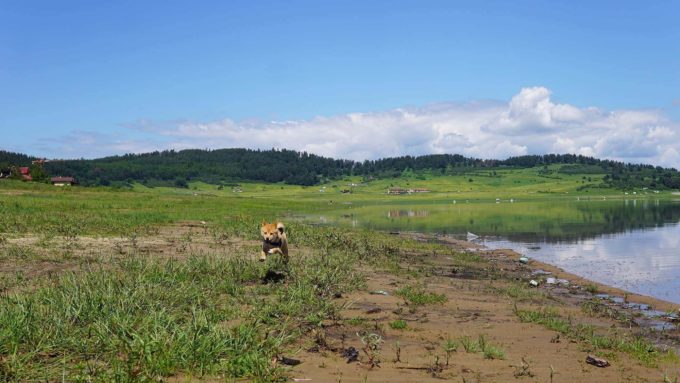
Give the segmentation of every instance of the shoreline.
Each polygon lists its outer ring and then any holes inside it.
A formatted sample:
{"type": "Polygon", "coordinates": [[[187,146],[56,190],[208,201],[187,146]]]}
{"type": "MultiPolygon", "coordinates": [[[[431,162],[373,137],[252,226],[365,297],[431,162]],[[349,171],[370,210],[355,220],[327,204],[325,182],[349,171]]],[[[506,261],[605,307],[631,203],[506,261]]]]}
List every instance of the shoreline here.
{"type": "Polygon", "coordinates": [[[540,279],[538,288],[549,288],[554,289],[559,288],[560,284],[550,285],[545,284],[545,277],[551,277],[568,281],[570,287],[577,287],[582,289],[586,286],[594,286],[598,292],[594,296],[617,303],[624,309],[635,311],[647,312],[655,310],[674,315],[673,317],[666,316],[655,319],[669,323],[677,323],[680,318],[680,304],[649,296],[632,292],[589,279],[567,271],[557,266],[532,258],[525,264],[519,263],[519,258],[524,255],[511,248],[492,249],[483,245],[465,240],[453,238],[447,235],[431,234],[416,232],[402,232],[398,234],[418,240],[431,239],[447,245],[457,251],[476,253],[486,257],[501,257],[513,263],[527,267],[536,280],[540,279]],[[643,308],[635,307],[643,304],[643,308]],[[599,295],[607,295],[607,297],[599,295]]]}
{"type": "MultiPolygon", "coordinates": [[[[445,236],[412,232],[390,232],[394,242],[402,240],[418,242],[401,259],[402,272],[395,273],[387,269],[372,269],[366,287],[339,297],[340,319],[324,324],[321,342],[318,333],[310,340],[298,342],[294,356],[303,362],[302,367],[292,369],[292,376],[301,380],[329,381],[332,375],[344,382],[437,382],[443,379],[468,382],[514,381],[524,376],[545,382],[558,370],[560,381],[583,381],[596,382],[629,381],[658,382],[663,371],[680,375],[676,359],[661,354],[676,355],[680,350],[680,339],[676,323],[664,331],[658,331],[647,317],[630,309],[619,308],[582,287],[587,280],[542,262],[532,261],[525,264],[519,262],[520,254],[510,249],[494,250],[474,243],[445,236]],[[347,361],[341,351],[350,346],[361,351],[360,335],[372,333],[383,341],[381,365],[374,370],[362,353],[357,364],[347,361]],[[550,273],[550,277],[569,279],[569,287],[542,283],[532,288],[528,280],[543,278],[544,274],[531,274],[540,269],[550,273]],[[438,301],[416,303],[402,291],[409,286],[438,301]],[[584,362],[590,354],[606,359],[616,368],[597,368],[584,362]],[[495,356],[474,348],[474,338],[500,352],[495,356]],[[445,351],[447,342],[457,345],[450,354],[445,351]]],[[[671,308],[671,303],[648,297],[629,294],[629,300],[652,305],[656,308],[671,308]]],[[[600,292],[616,295],[624,291],[595,283],[600,292]]],[[[375,231],[381,237],[388,232],[375,231]]]]}

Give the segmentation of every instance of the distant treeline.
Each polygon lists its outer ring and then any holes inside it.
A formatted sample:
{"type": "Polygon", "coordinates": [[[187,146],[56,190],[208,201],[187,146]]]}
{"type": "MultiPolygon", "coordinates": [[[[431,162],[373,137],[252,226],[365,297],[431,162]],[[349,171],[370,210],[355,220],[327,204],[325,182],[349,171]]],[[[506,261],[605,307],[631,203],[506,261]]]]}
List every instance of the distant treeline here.
{"type": "MultiPolygon", "coordinates": [[[[289,184],[312,185],[343,176],[356,175],[368,178],[381,178],[398,177],[411,172],[430,172],[444,175],[463,174],[491,168],[532,168],[560,164],[559,174],[605,174],[604,181],[606,185],[624,189],[629,188],[680,188],[680,173],[675,169],[597,159],[580,155],[563,154],[532,155],[513,157],[503,160],[487,160],[471,158],[456,154],[439,154],[419,156],[405,156],[363,161],[339,160],[291,150],[218,149],[220,150],[205,150],[159,151],[142,154],[131,154],[88,160],[59,160],[45,163],[44,168],[50,176],[75,176],[82,185],[121,185],[138,182],[151,186],[162,185],[186,186],[188,181],[202,181],[215,184],[245,181],[282,182],[289,184]]],[[[35,158],[23,154],[0,151],[0,166],[29,166],[35,158]]]]}
{"type": "Polygon", "coordinates": [[[82,185],[108,185],[118,182],[140,182],[151,186],[171,184],[182,188],[189,181],[202,181],[214,184],[239,180],[261,181],[273,183],[280,182],[301,185],[315,185],[325,178],[335,178],[351,172],[353,161],[336,160],[302,152],[282,150],[219,149],[221,150],[199,150],[165,151],[140,154],[130,154],[91,160],[77,160],[48,162],[45,166],[48,173],[58,175],[74,175],[82,185]]]}
{"type": "Polygon", "coordinates": [[[30,166],[33,160],[37,159],[36,157],[32,157],[24,154],[0,150],[0,168],[8,168],[12,166],[30,166]]]}

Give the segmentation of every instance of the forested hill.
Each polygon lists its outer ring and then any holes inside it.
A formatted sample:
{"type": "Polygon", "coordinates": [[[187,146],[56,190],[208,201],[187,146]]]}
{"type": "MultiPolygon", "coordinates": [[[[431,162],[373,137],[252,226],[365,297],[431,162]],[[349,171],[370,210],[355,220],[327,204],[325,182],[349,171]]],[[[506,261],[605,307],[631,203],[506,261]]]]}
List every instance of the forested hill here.
{"type": "Polygon", "coordinates": [[[91,160],[57,161],[46,163],[46,169],[49,174],[68,175],[75,175],[82,184],[92,184],[107,185],[116,181],[135,181],[153,185],[171,182],[177,186],[184,186],[187,181],[198,180],[210,183],[215,183],[248,180],[270,182],[284,182],[289,184],[308,185],[318,184],[322,178],[334,178],[351,172],[353,161],[336,160],[311,154],[288,150],[269,150],[265,151],[244,149],[193,150],[167,151],[139,154],[131,154],[91,160]]]}
{"type": "MultiPolygon", "coordinates": [[[[310,185],[347,175],[355,175],[378,178],[399,177],[404,173],[426,171],[444,175],[462,174],[490,168],[527,168],[561,164],[559,173],[586,174],[605,174],[604,182],[617,188],[647,187],[659,189],[670,188],[675,189],[680,188],[680,174],[676,169],[656,167],[649,165],[631,164],[570,154],[533,155],[514,157],[503,160],[482,160],[455,154],[445,154],[395,157],[361,162],[327,158],[311,154],[289,150],[220,149],[216,150],[197,150],[167,151],[117,156],[88,160],[58,160],[47,162],[44,169],[50,176],[75,176],[82,185],[118,185],[135,182],[140,182],[150,186],[159,185],[185,186],[187,182],[199,180],[214,184],[244,181],[283,182],[289,184],[310,185]]],[[[0,151],[0,166],[29,166],[35,158],[22,154],[0,151]]]]}
{"type": "Polygon", "coordinates": [[[32,157],[24,154],[0,150],[0,168],[6,168],[10,166],[30,166],[32,161],[37,159],[36,157],[32,157]]]}

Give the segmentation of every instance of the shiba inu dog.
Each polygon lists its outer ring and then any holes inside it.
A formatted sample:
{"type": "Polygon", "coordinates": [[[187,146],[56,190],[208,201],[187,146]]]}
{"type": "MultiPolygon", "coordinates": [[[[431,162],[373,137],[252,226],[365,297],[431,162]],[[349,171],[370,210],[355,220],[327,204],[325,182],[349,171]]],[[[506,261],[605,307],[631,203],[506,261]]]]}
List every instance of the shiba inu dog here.
{"type": "Polygon", "coordinates": [[[263,244],[259,261],[265,261],[268,254],[273,254],[277,253],[282,255],[287,262],[288,258],[288,245],[284,226],[282,222],[272,223],[266,223],[264,220],[261,225],[261,234],[263,238],[263,244]]]}

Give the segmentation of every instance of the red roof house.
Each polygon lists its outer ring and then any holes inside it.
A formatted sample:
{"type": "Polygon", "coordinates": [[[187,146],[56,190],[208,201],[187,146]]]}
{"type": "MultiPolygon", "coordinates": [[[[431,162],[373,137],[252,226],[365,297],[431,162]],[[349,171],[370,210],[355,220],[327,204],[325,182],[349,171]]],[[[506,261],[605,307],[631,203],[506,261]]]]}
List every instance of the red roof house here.
{"type": "Polygon", "coordinates": [[[26,181],[30,181],[32,180],[32,176],[30,175],[30,171],[29,167],[21,167],[19,168],[22,180],[26,181]]]}

